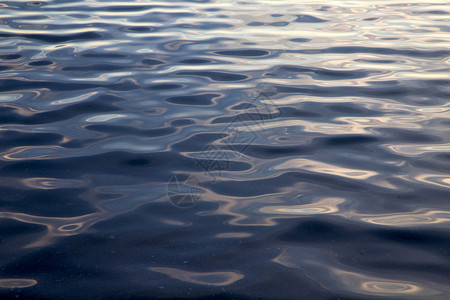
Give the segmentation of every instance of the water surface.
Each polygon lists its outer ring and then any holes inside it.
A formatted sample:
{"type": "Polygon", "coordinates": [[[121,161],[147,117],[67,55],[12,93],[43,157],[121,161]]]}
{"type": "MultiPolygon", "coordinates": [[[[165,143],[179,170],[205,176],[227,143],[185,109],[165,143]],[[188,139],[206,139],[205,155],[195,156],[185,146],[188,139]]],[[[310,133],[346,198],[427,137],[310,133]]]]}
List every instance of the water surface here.
{"type": "Polygon", "coordinates": [[[450,153],[449,6],[447,1],[268,1],[63,1],[2,1],[0,11],[0,296],[7,298],[72,299],[222,298],[250,299],[447,299],[450,295],[450,153]]]}

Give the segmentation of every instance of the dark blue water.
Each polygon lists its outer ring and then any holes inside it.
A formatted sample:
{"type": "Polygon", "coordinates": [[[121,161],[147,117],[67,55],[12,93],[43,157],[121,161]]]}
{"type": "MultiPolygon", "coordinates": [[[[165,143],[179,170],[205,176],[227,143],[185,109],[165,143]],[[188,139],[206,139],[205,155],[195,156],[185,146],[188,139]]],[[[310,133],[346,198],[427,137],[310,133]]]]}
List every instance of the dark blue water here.
{"type": "Polygon", "coordinates": [[[0,298],[39,299],[148,299],[152,298],[253,299],[450,299],[450,84],[449,67],[450,41],[450,7],[447,1],[296,1],[292,0],[230,1],[209,0],[187,1],[2,1],[0,10],[0,298]]]}

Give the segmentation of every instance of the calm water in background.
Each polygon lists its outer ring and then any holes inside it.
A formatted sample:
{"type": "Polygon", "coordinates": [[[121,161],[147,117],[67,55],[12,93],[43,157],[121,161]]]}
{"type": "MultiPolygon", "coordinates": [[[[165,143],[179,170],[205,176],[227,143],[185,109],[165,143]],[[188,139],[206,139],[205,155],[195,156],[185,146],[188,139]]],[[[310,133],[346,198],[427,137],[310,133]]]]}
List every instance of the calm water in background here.
{"type": "Polygon", "coordinates": [[[2,1],[0,8],[0,297],[67,299],[214,297],[245,299],[448,299],[450,295],[450,170],[449,5],[444,1],[144,1],[2,1]]]}

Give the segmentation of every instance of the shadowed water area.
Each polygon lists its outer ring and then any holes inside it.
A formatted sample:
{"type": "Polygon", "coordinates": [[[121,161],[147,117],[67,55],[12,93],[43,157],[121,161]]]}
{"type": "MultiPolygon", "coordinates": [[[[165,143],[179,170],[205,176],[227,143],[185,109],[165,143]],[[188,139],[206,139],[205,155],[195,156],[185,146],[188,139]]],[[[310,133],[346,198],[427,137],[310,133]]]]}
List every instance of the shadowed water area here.
{"type": "Polygon", "coordinates": [[[0,298],[39,299],[181,299],[450,299],[450,123],[450,6],[447,1],[301,1],[287,0],[235,1],[231,0],[165,1],[1,1],[0,15],[0,298]]]}

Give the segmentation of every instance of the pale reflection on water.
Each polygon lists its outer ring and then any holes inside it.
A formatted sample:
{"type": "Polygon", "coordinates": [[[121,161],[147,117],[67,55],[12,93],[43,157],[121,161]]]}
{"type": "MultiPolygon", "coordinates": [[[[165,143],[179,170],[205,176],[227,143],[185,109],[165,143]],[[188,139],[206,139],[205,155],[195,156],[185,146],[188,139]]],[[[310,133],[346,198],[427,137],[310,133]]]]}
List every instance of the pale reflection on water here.
{"type": "Polygon", "coordinates": [[[165,274],[175,279],[191,283],[203,285],[214,286],[226,286],[232,284],[237,281],[243,278],[245,276],[237,272],[191,272],[173,268],[151,267],[150,266],[149,270],[160,273],[165,274]]]}
{"type": "Polygon", "coordinates": [[[450,54],[449,22],[450,8],[448,1],[295,1],[291,0],[225,1],[46,1],[8,1],[0,4],[0,298],[168,298],[225,297],[273,299],[445,299],[449,293],[449,239],[450,159],[448,58],[450,54]],[[178,194],[197,199],[192,207],[178,207],[169,197],[178,194]],[[176,178],[177,186],[169,190],[170,178],[176,178]]]}
{"type": "Polygon", "coordinates": [[[369,296],[388,297],[404,297],[416,299],[422,299],[425,297],[435,297],[441,293],[440,291],[450,292],[449,287],[442,285],[436,285],[425,280],[419,282],[404,280],[410,277],[406,274],[392,274],[382,278],[374,276],[369,272],[364,270],[345,270],[339,265],[337,261],[329,260],[328,255],[319,249],[307,248],[290,248],[284,248],[279,256],[273,259],[274,262],[291,268],[299,269],[306,273],[310,279],[316,281],[324,288],[336,292],[343,290],[349,290],[353,296],[359,297],[363,295],[369,296]]]}

